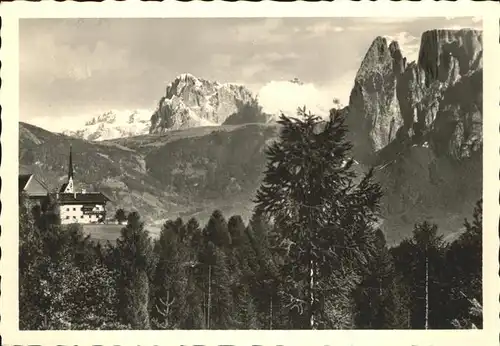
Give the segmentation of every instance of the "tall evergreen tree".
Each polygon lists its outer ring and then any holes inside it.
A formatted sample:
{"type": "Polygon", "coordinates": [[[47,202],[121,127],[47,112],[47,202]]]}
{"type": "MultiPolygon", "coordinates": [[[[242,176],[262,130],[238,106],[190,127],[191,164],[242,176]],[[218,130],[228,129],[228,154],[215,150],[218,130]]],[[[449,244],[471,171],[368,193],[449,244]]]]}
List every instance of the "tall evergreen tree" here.
{"type": "Polygon", "coordinates": [[[206,305],[206,325],[208,329],[221,329],[234,327],[237,322],[235,311],[232,288],[235,282],[235,277],[239,275],[233,272],[238,269],[236,263],[231,256],[228,256],[231,245],[231,238],[228,231],[228,225],[221,211],[216,209],[212,214],[208,222],[203,231],[204,237],[204,245],[202,249],[201,259],[203,275],[205,283],[206,305]]]}
{"type": "Polygon", "coordinates": [[[122,323],[129,326],[133,329],[150,329],[149,305],[150,293],[149,278],[152,267],[151,259],[153,250],[151,240],[147,232],[144,228],[144,224],[137,212],[133,212],[128,215],[127,225],[122,229],[120,238],[117,241],[117,248],[120,272],[118,287],[119,308],[120,306],[119,316],[122,323]]]}
{"type": "Polygon", "coordinates": [[[190,245],[195,254],[194,258],[195,264],[191,271],[192,278],[198,292],[201,292],[201,301],[202,319],[201,324],[204,328],[208,328],[207,322],[208,320],[208,311],[209,273],[209,259],[207,247],[207,241],[203,231],[199,226],[198,220],[192,219],[188,223],[188,228],[192,230],[190,245]]]}
{"type": "Polygon", "coordinates": [[[404,328],[404,318],[402,318],[401,300],[398,290],[398,284],[392,257],[387,247],[385,237],[382,231],[376,231],[375,254],[366,267],[363,273],[361,283],[357,286],[355,294],[356,310],[356,315],[355,322],[357,328],[366,329],[387,329],[404,328]]]}
{"type": "Polygon", "coordinates": [[[204,238],[199,223],[195,218],[191,218],[187,223],[185,227],[186,233],[184,238],[185,246],[189,250],[187,259],[189,264],[187,267],[187,290],[185,293],[186,309],[184,319],[181,323],[180,328],[185,329],[204,329],[206,321],[204,299],[204,276],[202,272],[198,256],[204,247],[204,238]]]}
{"type": "Polygon", "coordinates": [[[193,241],[193,237],[198,233],[201,231],[199,222],[196,218],[192,217],[193,218],[190,218],[186,224],[185,228],[185,232],[184,243],[190,248],[193,241]]]}
{"type": "Polygon", "coordinates": [[[181,241],[184,235],[184,226],[182,220],[179,219],[174,222],[168,220],[163,226],[155,250],[158,256],[158,261],[156,266],[153,284],[154,292],[154,299],[152,311],[152,316],[158,329],[178,329],[183,320],[186,309],[185,295],[187,288],[187,274],[190,264],[188,250],[181,241]]]}
{"type": "Polygon", "coordinates": [[[250,286],[253,279],[253,273],[249,265],[249,261],[253,261],[255,257],[249,241],[245,233],[246,227],[240,215],[233,215],[228,222],[228,229],[231,239],[231,246],[227,254],[229,264],[229,268],[232,278],[232,287],[234,303],[237,309],[237,317],[242,329],[256,329],[258,326],[257,317],[257,313],[254,300],[251,294],[251,290],[250,286]]]}
{"type": "Polygon", "coordinates": [[[402,275],[405,285],[411,290],[410,295],[409,307],[411,316],[411,329],[423,329],[450,328],[447,324],[443,311],[446,300],[444,293],[444,253],[446,247],[442,236],[437,234],[438,226],[425,221],[415,225],[412,237],[403,241],[393,252],[395,259],[396,270],[402,275]]]}
{"type": "Polygon", "coordinates": [[[254,212],[248,226],[245,230],[246,238],[251,248],[250,262],[250,267],[252,271],[252,278],[250,288],[255,301],[258,315],[258,322],[262,329],[279,329],[283,326],[286,326],[284,316],[280,314],[280,308],[278,291],[279,279],[278,270],[274,260],[271,244],[271,226],[264,216],[254,212]]]}
{"type": "Polygon", "coordinates": [[[215,245],[224,249],[228,248],[231,244],[231,240],[230,236],[228,232],[227,223],[221,211],[216,209],[212,214],[204,230],[205,235],[208,241],[210,241],[215,245]]]}
{"type": "Polygon", "coordinates": [[[210,271],[209,276],[209,312],[207,315],[207,324],[210,329],[235,329],[239,327],[236,308],[229,283],[230,281],[230,274],[228,270],[226,254],[219,248],[213,245],[209,241],[208,246],[210,271]]]}
{"type": "Polygon", "coordinates": [[[322,125],[318,117],[299,109],[297,118],[289,118],[282,115],[279,121],[281,127],[280,138],[267,149],[268,161],[263,182],[257,193],[257,211],[272,218],[283,240],[288,243],[287,260],[284,267],[286,282],[283,294],[292,317],[292,328],[341,328],[352,321],[352,315],[349,311],[341,318],[334,317],[333,311],[344,310],[338,304],[353,307],[348,293],[341,290],[354,288],[350,283],[357,277],[356,273],[360,266],[365,265],[372,245],[373,228],[381,194],[379,185],[373,182],[371,172],[364,177],[359,184],[355,183],[356,175],[352,168],[353,160],[348,156],[351,145],[346,139],[346,131],[343,114],[333,109],[328,121],[322,125]]]}

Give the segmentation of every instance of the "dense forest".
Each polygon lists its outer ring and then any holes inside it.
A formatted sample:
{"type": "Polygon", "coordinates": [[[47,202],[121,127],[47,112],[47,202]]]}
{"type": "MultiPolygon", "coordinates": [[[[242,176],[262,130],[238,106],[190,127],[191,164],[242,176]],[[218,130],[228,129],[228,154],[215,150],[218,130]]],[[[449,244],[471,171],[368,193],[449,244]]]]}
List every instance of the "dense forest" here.
{"type": "Polygon", "coordinates": [[[392,247],[388,246],[380,226],[379,208],[382,192],[371,171],[359,177],[352,168],[351,144],[347,141],[343,115],[333,109],[327,123],[301,109],[297,118],[280,117],[281,137],[267,148],[267,164],[263,180],[255,196],[255,211],[248,224],[238,215],[226,216],[216,209],[207,224],[202,225],[194,218],[165,221],[158,239],[152,240],[137,212],[124,212],[119,218],[127,220],[116,243],[101,244],[84,235],[79,225],[62,226],[57,211],[57,200],[50,198],[36,205],[24,195],[20,196],[19,302],[20,330],[53,329],[415,329],[482,328],[482,204],[478,202],[459,237],[452,242],[445,242],[436,225],[416,219],[413,235],[392,247]]]}

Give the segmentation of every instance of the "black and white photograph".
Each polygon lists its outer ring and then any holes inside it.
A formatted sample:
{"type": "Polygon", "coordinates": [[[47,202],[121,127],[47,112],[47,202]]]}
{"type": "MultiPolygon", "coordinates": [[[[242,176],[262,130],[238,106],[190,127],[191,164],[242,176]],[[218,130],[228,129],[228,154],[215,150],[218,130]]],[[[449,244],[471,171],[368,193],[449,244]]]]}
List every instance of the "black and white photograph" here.
{"type": "Polygon", "coordinates": [[[20,18],[19,23],[19,85],[18,190],[19,194],[18,293],[19,330],[450,330],[483,329],[483,21],[481,17],[439,17],[71,18],[20,18]]]}

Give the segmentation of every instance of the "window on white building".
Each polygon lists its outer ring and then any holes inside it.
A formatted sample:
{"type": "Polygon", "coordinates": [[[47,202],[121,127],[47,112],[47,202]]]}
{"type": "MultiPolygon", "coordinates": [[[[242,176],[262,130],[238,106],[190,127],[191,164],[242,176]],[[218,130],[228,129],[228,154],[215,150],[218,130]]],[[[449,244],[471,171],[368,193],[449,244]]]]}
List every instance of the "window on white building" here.
{"type": "Polygon", "coordinates": [[[73,211],[76,211],[76,208],[73,208],[73,211]]]}
{"type": "Polygon", "coordinates": [[[69,208],[66,208],[66,211],[69,211],[69,208]]]}
{"type": "Polygon", "coordinates": [[[66,219],[69,219],[69,216],[66,216],[66,219]]]}

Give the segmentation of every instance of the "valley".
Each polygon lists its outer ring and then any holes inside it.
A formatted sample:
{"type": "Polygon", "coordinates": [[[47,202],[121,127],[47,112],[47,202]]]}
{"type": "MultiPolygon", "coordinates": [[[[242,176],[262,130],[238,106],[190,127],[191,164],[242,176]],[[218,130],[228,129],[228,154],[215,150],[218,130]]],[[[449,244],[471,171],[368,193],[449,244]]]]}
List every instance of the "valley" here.
{"type": "MultiPolygon", "coordinates": [[[[278,116],[264,114],[245,88],[214,83],[183,74],[171,83],[149,121],[143,117],[129,132],[114,132],[98,126],[99,133],[85,132],[54,133],[26,123],[20,123],[20,170],[35,173],[53,190],[61,184],[66,174],[68,147],[73,145],[76,187],[105,193],[112,198],[109,210],[111,216],[117,208],[139,211],[151,228],[157,230],[166,219],[196,217],[203,225],[214,209],[220,209],[226,217],[239,213],[246,222],[252,212],[254,195],[265,170],[267,145],[277,137],[279,129],[274,120],[278,116]],[[114,133],[111,139],[101,133],[114,133]]],[[[481,32],[470,30],[431,30],[422,36],[419,61],[407,62],[395,41],[390,43],[383,38],[376,38],[363,59],[352,89],[349,105],[341,109],[345,114],[357,170],[362,173],[375,166],[375,177],[383,187],[382,211],[383,229],[389,242],[397,242],[411,234],[414,223],[426,220],[439,224],[441,233],[451,237],[462,229],[463,219],[470,214],[475,203],[482,196],[482,49],[481,32]]],[[[107,119],[102,118],[88,125],[96,127],[96,123],[107,119]]]]}

